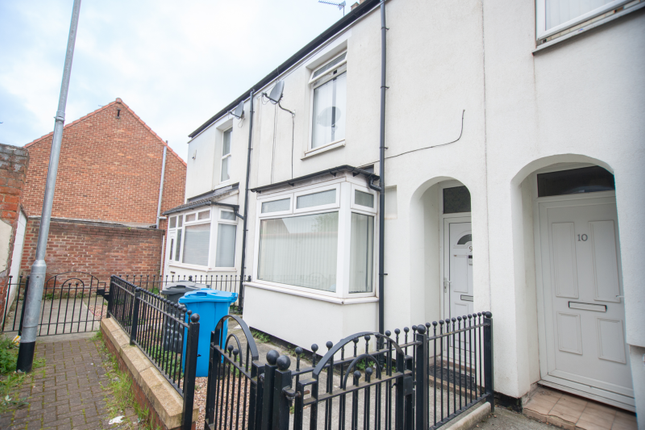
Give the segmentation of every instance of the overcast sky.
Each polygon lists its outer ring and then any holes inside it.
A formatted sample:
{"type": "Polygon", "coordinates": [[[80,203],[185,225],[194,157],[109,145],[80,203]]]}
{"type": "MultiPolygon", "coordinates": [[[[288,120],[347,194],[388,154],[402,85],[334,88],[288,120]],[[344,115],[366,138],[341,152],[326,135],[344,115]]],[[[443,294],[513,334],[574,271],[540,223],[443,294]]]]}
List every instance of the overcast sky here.
{"type": "MultiPolygon", "coordinates": [[[[341,17],[343,12],[333,5],[320,4],[317,0],[185,0],[84,0],[82,4],[65,118],[66,125],[119,97],[185,160],[189,134],[341,17]]],[[[0,143],[21,146],[53,131],[60,89],[73,0],[0,0],[0,143]]]]}

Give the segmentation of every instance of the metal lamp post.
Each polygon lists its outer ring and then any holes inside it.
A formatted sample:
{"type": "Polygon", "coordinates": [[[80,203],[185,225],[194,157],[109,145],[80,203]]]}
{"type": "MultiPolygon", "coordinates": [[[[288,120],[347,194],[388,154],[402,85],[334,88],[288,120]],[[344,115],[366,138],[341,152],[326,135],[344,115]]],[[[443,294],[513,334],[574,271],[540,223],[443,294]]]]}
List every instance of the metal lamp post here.
{"type": "Polygon", "coordinates": [[[38,239],[35,260],[32,266],[30,277],[30,284],[24,306],[25,310],[22,334],[20,342],[17,364],[17,370],[23,372],[30,372],[32,369],[42,297],[46,273],[45,255],[50,224],[57,172],[64,125],[64,118],[76,36],[81,0],[74,0],[72,16],[69,34],[62,82],[57,113],[55,119],[55,125],[52,144],[38,239]]]}

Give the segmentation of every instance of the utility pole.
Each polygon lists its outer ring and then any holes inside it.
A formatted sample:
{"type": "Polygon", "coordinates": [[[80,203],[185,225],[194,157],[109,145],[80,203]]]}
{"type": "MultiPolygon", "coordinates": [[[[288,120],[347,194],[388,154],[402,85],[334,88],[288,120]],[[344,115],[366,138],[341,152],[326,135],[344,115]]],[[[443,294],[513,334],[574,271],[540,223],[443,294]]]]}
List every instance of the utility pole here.
{"type": "Polygon", "coordinates": [[[52,210],[56,179],[64,125],[64,118],[75,43],[80,10],[81,0],[74,0],[63,75],[58,107],[56,114],[54,131],[44,198],[35,260],[32,266],[29,280],[30,284],[25,302],[25,311],[17,364],[17,370],[21,372],[28,372],[32,370],[41,304],[46,272],[45,257],[52,210]]]}

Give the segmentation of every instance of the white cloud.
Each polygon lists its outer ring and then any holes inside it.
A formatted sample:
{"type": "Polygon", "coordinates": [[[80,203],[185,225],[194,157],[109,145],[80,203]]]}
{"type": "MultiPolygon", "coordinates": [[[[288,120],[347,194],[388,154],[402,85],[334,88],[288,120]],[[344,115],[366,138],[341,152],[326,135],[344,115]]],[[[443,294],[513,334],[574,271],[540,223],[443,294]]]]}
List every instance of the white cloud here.
{"type": "MultiPolygon", "coordinates": [[[[161,137],[168,140],[175,151],[185,158],[187,135],[341,17],[341,12],[333,6],[320,4],[315,0],[247,0],[243,1],[191,0],[184,2],[161,0],[113,0],[91,2],[86,0],[82,5],[65,122],[71,122],[120,97],[161,137]]],[[[31,0],[16,2],[0,2],[0,40],[4,43],[0,55],[0,123],[0,142],[15,145],[22,145],[52,131],[57,107],[72,6],[71,0],[31,0]]]]}

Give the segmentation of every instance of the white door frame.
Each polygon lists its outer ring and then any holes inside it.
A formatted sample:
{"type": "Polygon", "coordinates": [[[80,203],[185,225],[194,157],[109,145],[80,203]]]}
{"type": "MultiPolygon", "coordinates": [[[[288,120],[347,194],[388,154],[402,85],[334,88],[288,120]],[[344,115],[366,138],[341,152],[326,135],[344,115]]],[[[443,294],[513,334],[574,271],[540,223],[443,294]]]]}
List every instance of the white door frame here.
{"type": "Polygon", "coordinates": [[[449,285],[447,283],[449,271],[449,254],[450,250],[449,243],[449,228],[446,226],[451,222],[470,222],[472,227],[471,212],[466,212],[446,214],[443,213],[444,202],[443,201],[443,189],[457,187],[466,186],[457,180],[447,180],[439,184],[439,217],[440,223],[439,227],[440,231],[440,238],[439,242],[440,250],[440,276],[439,283],[441,290],[441,318],[444,319],[448,318],[450,311],[448,299],[449,295],[448,290],[449,285]]]}
{"type": "Polygon", "coordinates": [[[470,223],[472,229],[472,222],[470,213],[459,213],[455,214],[447,214],[442,216],[442,223],[441,227],[442,231],[442,265],[442,281],[440,285],[442,286],[442,318],[445,319],[450,317],[450,309],[449,296],[450,290],[449,279],[448,279],[450,271],[450,232],[449,225],[452,223],[470,223]]]}
{"type": "MultiPolygon", "coordinates": [[[[544,264],[542,260],[543,225],[545,221],[541,213],[540,207],[541,203],[564,202],[581,202],[593,200],[598,201],[612,199],[615,205],[615,191],[609,191],[542,197],[537,198],[537,176],[533,174],[533,196],[534,234],[536,269],[536,283],[538,330],[540,373],[540,384],[548,386],[625,409],[635,411],[634,399],[629,399],[624,396],[611,393],[571,381],[553,377],[548,374],[548,352],[546,347],[547,341],[547,327],[551,325],[546,320],[547,308],[545,295],[544,264]]],[[[618,261],[621,261],[620,247],[617,246],[618,261]]],[[[622,279],[619,265],[619,275],[622,279]]]]}

